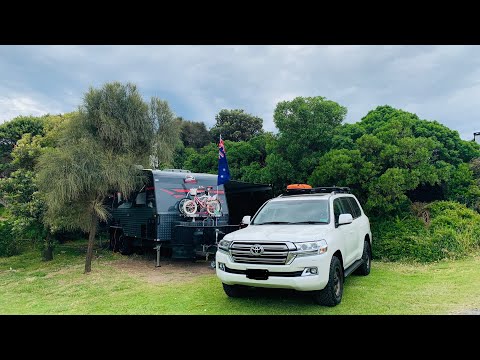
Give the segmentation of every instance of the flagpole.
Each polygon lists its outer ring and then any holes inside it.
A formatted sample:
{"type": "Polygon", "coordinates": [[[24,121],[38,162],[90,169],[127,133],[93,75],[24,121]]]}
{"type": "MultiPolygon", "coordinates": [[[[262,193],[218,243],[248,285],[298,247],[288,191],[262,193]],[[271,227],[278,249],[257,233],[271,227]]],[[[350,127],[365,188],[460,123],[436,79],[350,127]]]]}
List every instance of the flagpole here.
{"type": "MultiPolygon", "coordinates": [[[[219,189],[218,180],[218,174],[217,177],[217,193],[216,191],[217,197],[218,202],[219,200],[219,192],[218,187],[219,189]]],[[[219,217],[215,216],[215,226],[218,226],[218,218],[219,217]]],[[[221,140],[221,133],[220,135],[220,142],[221,140]]]]}

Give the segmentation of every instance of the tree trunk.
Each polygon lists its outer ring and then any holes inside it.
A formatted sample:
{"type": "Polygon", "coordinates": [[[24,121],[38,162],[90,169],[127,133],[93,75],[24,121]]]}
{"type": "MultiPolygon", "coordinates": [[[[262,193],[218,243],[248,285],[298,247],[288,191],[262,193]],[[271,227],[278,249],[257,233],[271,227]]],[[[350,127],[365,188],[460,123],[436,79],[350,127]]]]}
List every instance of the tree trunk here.
{"type": "Polygon", "coordinates": [[[46,236],[45,243],[45,248],[43,252],[43,260],[45,261],[49,261],[53,260],[53,247],[50,238],[50,232],[48,232],[46,236]]]}
{"type": "Polygon", "coordinates": [[[90,272],[91,270],[91,263],[93,255],[93,247],[97,229],[97,225],[98,221],[97,217],[94,215],[92,215],[92,219],[91,226],[89,233],[89,237],[88,244],[86,259],[85,265],[85,269],[84,273],[86,274],[90,272]]]}

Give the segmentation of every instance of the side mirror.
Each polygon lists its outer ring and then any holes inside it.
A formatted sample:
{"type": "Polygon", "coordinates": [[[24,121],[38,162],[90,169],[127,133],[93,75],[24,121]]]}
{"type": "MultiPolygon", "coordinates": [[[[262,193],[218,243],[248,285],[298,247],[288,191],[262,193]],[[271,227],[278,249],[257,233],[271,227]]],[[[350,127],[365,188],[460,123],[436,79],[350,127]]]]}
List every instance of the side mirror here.
{"type": "Polygon", "coordinates": [[[244,216],[241,221],[241,224],[246,226],[250,224],[251,218],[251,216],[244,216]]]}
{"type": "Polygon", "coordinates": [[[338,224],[339,225],[349,224],[353,222],[353,218],[351,214],[340,214],[338,224]]]}

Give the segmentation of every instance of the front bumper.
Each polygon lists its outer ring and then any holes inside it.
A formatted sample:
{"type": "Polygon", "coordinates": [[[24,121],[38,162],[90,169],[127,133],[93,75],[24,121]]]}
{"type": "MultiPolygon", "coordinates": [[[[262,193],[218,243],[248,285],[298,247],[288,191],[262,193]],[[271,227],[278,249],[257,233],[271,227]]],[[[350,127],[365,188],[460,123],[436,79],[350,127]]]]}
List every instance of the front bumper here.
{"type": "Polygon", "coordinates": [[[289,265],[274,265],[252,264],[237,263],[233,262],[228,254],[218,251],[216,254],[216,273],[222,282],[228,285],[242,285],[258,287],[294,289],[300,291],[310,291],[323,289],[326,285],[329,279],[330,257],[327,253],[319,255],[297,258],[289,265]],[[269,270],[269,278],[265,280],[261,280],[249,279],[244,272],[248,269],[260,269],[269,270]],[[318,275],[300,276],[306,267],[318,267],[318,275]],[[220,270],[219,263],[224,263],[227,268],[227,271],[220,270]]]}

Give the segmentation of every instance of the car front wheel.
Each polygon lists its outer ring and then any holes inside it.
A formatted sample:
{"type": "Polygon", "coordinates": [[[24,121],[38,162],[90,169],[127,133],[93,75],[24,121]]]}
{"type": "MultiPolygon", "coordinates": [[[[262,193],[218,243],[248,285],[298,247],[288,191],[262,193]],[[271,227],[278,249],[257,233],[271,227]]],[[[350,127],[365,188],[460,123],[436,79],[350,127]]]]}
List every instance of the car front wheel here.
{"type": "Polygon", "coordinates": [[[221,284],[223,284],[223,288],[226,295],[230,297],[237,298],[245,296],[247,288],[245,286],[237,285],[228,285],[224,283],[221,284]]]}
{"type": "Polygon", "coordinates": [[[343,294],[343,268],[339,257],[333,256],[331,261],[329,275],[329,281],[324,289],[313,292],[313,298],[316,303],[321,305],[328,306],[332,307],[337,305],[341,302],[343,294]]]}

